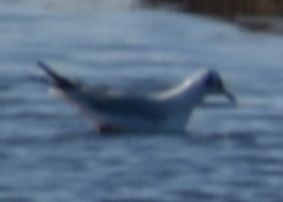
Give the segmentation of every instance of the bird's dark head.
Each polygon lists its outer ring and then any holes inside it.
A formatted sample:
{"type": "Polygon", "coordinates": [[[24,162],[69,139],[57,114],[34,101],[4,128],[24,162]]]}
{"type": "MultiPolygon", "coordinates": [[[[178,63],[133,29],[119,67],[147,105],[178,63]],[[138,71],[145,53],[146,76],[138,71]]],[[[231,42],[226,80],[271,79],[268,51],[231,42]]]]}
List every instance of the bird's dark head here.
{"type": "Polygon", "coordinates": [[[207,71],[204,76],[204,83],[205,87],[207,90],[208,94],[213,95],[223,95],[227,97],[231,102],[235,103],[236,101],[235,96],[227,90],[223,81],[218,72],[217,72],[213,70],[207,70],[207,71]]]}

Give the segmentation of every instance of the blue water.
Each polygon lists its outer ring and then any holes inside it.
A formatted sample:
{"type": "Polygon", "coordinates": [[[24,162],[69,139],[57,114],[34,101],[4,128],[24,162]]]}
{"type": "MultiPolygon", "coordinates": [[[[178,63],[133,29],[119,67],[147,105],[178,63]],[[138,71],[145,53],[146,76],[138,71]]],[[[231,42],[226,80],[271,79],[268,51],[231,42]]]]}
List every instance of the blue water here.
{"type": "Polygon", "coordinates": [[[0,101],[1,105],[0,116],[0,202],[75,202],[79,201],[90,202],[96,201],[111,202],[172,202],[199,201],[204,202],[283,201],[283,124],[282,84],[283,74],[282,62],[283,42],[282,36],[264,33],[250,33],[236,26],[196,16],[164,11],[156,11],[96,8],[95,4],[76,8],[74,0],[69,8],[63,1],[41,1],[2,1],[0,8],[0,101]],[[236,94],[239,104],[238,108],[198,109],[188,124],[189,134],[128,134],[106,137],[97,135],[89,126],[87,121],[68,105],[48,94],[48,86],[41,71],[34,64],[40,59],[49,63],[60,72],[93,85],[104,83],[140,91],[158,90],[177,83],[201,68],[213,68],[219,71],[226,82],[229,89],[236,94]]]}

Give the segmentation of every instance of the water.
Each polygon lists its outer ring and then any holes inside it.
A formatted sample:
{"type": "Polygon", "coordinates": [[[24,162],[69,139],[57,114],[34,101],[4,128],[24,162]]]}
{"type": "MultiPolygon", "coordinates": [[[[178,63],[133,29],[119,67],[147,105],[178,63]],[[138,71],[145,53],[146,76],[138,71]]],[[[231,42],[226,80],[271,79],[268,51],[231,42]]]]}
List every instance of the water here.
{"type": "Polygon", "coordinates": [[[0,201],[11,202],[60,202],[71,201],[135,202],[218,201],[282,201],[283,176],[282,95],[283,85],[282,52],[283,42],[282,37],[270,34],[250,33],[231,25],[195,16],[161,11],[130,10],[120,9],[96,9],[96,4],[76,9],[65,9],[64,2],[42,1],[1,1],[0,24],[0,101],[1,105],[0,116],[0,201]],[[69,106],[48,94],[48,87],[43,79],[43,74],[34,64],[39,59],[46,61],[54,66],[58,71],[92,84],[103,83],[122,86],[140,90],[154,90],[167,87],[179,81],[199,69],[206,67],[217,69],[225,79],[228,86],[238,97],[240,107],[204,110],[197,110],[189,124],[190,134],[128,134],[106,137],[100,136],[91,130],[85,119],[72,110],[69,106]]]}

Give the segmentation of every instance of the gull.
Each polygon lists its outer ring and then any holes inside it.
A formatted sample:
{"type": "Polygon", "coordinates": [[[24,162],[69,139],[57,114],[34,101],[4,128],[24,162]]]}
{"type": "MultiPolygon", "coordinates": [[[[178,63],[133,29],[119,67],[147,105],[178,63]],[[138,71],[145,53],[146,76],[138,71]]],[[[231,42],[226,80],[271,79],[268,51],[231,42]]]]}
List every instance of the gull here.
{"type": "Polygon", "coordinates": [[[86,114],[94,127],[99,133],[113,133],[147,131],[185,131],[189,119],[194,109],[204,103],[205,98],[212,95],[224,95],[232,104],[236,104],[235,96],[227,90],[222,79],[217,71],[209,69],[198,72],[191,77],[185,80],[179,84],[168,89],[156,92],[139,95],[117,89],[102,87],[93,88],[85,84],[76,82],[56,72],[42,61],[38,61],[38,66],[47,74],[52,86],[56,91],[58,95],[76,106],[84,114],[86,114]]]}

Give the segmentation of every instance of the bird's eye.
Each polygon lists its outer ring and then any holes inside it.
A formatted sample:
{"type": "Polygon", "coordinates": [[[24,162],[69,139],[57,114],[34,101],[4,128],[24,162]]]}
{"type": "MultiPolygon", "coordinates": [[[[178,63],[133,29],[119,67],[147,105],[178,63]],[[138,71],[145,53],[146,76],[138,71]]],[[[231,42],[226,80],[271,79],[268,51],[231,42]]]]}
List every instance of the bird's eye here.
{"type": "Polygon", "coordinates": [[[215,79],[211,76],[209,75],[206,79],[205,83],[206,85],[206,86],[210,87],[214,85],[215,81],[215,79]]]}

